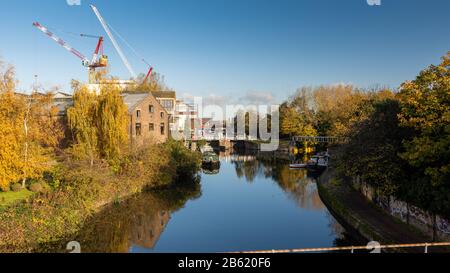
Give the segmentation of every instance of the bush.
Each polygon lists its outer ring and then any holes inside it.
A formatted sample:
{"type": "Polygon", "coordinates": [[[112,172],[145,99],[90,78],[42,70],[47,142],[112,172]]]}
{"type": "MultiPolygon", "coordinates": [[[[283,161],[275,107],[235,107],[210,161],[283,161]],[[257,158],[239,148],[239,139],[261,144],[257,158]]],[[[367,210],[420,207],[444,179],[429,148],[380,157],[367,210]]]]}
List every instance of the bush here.
{"type": "Polygon", "coordinates": [[[15,192],[18,192],[22,190],[22,185],[18,183],[13,184],[11,186],[11,190],[15,192]]]}
{"type": "Polygon", "coordinates": [[[44,173],[43,179],[50,188],[55,189],[59,188],[61,186],[64,175],[67,170],[61,165],[57,165],[50,170],[44,173]]]}
{"type": "Polygon", "coordinates": [[[31,187],[29,187],[30,191],[31,191],[35,193],[40,193],[44,191],[44,188],[42,184],[38,182],[39,183],[35,183],[29,186],[31,187]]]}
{"type": "Polygon", "coordinates": [[[188,180],[192,181],[197,174],[200,169],[201,157],[199,153],[190,151],[180,142],[170,141],[166,144],[170,152],[171,157],[171,161],[176,167],[176,173],[175,182],[179,182],[179,180],[188,180]]]}

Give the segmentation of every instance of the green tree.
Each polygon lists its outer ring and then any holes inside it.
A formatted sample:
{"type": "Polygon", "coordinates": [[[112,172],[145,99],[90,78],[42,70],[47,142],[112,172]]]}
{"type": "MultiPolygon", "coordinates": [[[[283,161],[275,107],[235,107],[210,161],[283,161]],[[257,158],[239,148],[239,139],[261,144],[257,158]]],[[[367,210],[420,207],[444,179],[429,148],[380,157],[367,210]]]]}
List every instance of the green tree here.
{"type": "Polygon", "coordinates": [[[353,128],[352,136],[347,144],[343,146],[340,153],[339,168],[340,172],[347,176],[352,177],[358,176],[378,189],[381,194],[390,195],[398,192],[401,187],[403,181],[408,181],[409,177],[410,169],[407,163],[399,157],[399,153],[403,152],[402,141],[411,137],[411,130],[400,126],[397,116],[400,112],[400,108],[399,101],[395,99],[372,100],[373,110],[368,119],[358,123],[353,128]]]}
{"type": "MultiPolygon", "coordinates": [[[[402,125],[416,130],[416,136],[411,140],[405,142],[406,151],[401,156],[421,172],[424,177],[421,183],[425,184],[431,194],[427,202],[423,202],[425,206],[434,211],[442,211],[450,206],[450,94],[450,51],[443,59],[440,65],[431,65],[420,73],[415,80],[403,83],[399,95],[401,102],[402,110],[399,116],[402,125]]],[[[419,187],[423,188],[424,184],[419,187]]]]}

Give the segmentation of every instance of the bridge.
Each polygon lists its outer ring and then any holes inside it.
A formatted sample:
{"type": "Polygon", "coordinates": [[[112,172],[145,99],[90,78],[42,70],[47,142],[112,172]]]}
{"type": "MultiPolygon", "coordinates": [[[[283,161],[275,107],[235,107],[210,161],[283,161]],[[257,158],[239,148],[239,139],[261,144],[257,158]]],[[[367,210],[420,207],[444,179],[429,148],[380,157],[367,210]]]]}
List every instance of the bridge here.
{"type": "Polygon", "coordinates": [[[322,136],[294,136],[293,138],[292,136],[292,141],[297,142],[302,142],[321,143],[342,143],[348,141],[348,138],[344,137],[340,137],[322,136]]]}

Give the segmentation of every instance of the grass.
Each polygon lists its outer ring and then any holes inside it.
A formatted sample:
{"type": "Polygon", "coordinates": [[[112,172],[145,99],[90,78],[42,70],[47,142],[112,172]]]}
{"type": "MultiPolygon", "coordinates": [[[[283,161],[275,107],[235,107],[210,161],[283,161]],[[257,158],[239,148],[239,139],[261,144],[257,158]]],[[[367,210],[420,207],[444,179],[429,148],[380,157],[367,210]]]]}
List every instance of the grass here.
{"type": "Polygon", "coordinates": [[[12,192],[14,191],[6,192],[0,192],[0,209],[5,208],[19,201],[29,199],[27,198],[31,197],[34,193],[26,189],[25,189],[18,192],[12,192]]]}

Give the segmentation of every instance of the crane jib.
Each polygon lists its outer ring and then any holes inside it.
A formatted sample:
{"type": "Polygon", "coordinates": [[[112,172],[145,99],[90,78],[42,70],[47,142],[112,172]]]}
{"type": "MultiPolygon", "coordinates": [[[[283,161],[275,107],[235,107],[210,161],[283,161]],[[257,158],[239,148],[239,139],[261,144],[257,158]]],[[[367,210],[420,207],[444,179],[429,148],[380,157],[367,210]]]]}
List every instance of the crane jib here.
{"type": "Polygon", "coordinates": [[[70,46],[70,45],[50,31],[39,23],[35,22],[33,25],[57,43],[70,52],[82,60],[84,66],[89,66],[90,62],[84,55],[77,50],[70,46]]]}
{"type": "Polygon", "coordinates": [[[137,77],[135,73],[127,59],[124,54],[121,48],[114,37],[109,28],[106,22],[98,10],[94,5],[90,5],[90,6],[97,17],[101,24],[111,41],[114,47],[118,53],[124,64],[130,73],[132,77],[137,78],[137,77]]]}

